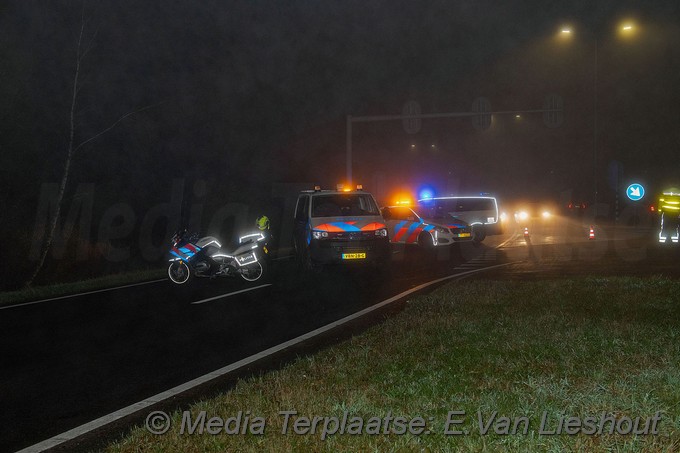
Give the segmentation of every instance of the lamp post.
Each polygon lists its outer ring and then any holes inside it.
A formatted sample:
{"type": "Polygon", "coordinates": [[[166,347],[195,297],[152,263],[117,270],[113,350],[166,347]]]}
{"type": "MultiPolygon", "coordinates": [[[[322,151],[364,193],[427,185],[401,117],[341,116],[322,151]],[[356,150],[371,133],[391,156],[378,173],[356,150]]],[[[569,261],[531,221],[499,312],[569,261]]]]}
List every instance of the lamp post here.
{"type": "MultiPolygon", "coordinates": [[[[598,180],[597,176],[598,162],[598,113],[599,107],[598,103],[599,99],[598,93],[599,71],[599,56],[600,40],[597,34],[593,37],[594,43],[594,80],[593,84],[594,88],[593,111],[594,109],[593,126],[593,203],[594,210],[593,217],[595,218],[597,214],[598,192],[598,180]]],[[[636,29],[635,25],[630,22],[625,22],[618,27],[619,37],[630,37],[635,33],[636,29]]],[[[572,37],[572,28],[569,26],[563,26],[560,31],[560,34],[565,37],[572,37]]],[[[617,175],[617,181],[615,190],[616,204],[616,219],[618,219],[618,195],[619,176],[617,175]]]]}
{"type": "MultiPolygon", "coordinates": [[[[597,122],[598,118],[598,57],[599,41],[597,35],[594,38],[594,79],[593,84],[594,90],[593,103],[593,124],[592,177],[592,203],[594,211],[593,218],[595,218],[597,214],[598,191],[597,176],[598,137],[598,126],[597,122]]],[[[571,26],[563,26],[560,31],[560,34],[566,39],[571,39],[573,32],[571,26]]]]}
{"type": "MultiPolygon", "coordinates": [[[[598,38],[595,36],[594,69],[594,113],[593,128],[594,132],[593,145],[593,188],[594,192],[593,201],[593,207],[594,211],[593,215],[593,219],[596,219],[597,215],[598,192],[597,173],[598,140],[598,53],[599,45],[598,38]]],[[[616,190],[618,191],[618,180],[616,190]]]]}

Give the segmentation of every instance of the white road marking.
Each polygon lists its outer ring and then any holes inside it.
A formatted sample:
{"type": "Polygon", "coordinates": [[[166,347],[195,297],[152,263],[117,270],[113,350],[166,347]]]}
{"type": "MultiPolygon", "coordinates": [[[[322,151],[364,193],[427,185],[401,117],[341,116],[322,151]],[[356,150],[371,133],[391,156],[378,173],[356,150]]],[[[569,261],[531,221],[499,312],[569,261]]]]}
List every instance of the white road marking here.
{"type": "Polygon", "coordinates": [[[59,300],[92,294],[116,290],[126,288],[145,285],[169,280],[164,278],[165,279],[161,279],[138,283],[131,284],[110,288],[103,289],[68,295],[45,299],[41,300],[18,304],[5,306],[1,306],[0,310],[20,307],[42,303],[50,301],[59,300]]]}
{"type": "Polygon", "coordinates": [[[396,295],[365,309],[270,348],[187,382],[178,386],[99,418],[24,449],[16,453],[35,453],[44,451],[100,428],[125,417],[164,401],[212,380],[223,376],[262,359],[315,337],[401,299],[415,292],[444,281],[514,264],[520,261],[515,261],[451,275],[427,282],[396,295]]]}
{"type": "Polygon", "coordinates": [[[271,286],[271,284],[269,283],[253,287],[251,287],[225,294],[209,298],[193,302],[190,304],[200,304],[215,300],[224,298],[232,296],[238,294],[255,290],[266,287],[271,286]]]}
{"type": "Polygon", "coordinates": [[[277,261],[286,260],[294,258],[294,255],[285,255],[287,256],[283,256],[271,259],[271,261],[277,261]]]}
{"type": "Polygon", "coordinates": [[[496,248],[499,249],[503,247],[508,243],[514,240],[518,235],[518,233],[516,232],[514,232],[511,237],[497,246],[496,248]]]}

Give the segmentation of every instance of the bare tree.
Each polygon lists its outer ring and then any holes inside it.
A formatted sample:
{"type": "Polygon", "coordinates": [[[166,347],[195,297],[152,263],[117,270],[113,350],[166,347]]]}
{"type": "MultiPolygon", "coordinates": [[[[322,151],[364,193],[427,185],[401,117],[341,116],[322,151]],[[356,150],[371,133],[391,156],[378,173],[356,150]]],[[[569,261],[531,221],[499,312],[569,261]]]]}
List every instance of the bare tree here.
{"type": "Polygon", "coordinates": [[[39,258],[35,268],[25,283],[25,287],[30,287],[42,269],[53,242],[56,228],[61,216],[61,207],[69,178],[73,156],[81,148],[109,131],[129,116],[152,107],[149,106],[124,114],[109,126],[87,139],[75,145],[75,117],[77,106],[78,92],[80,88],[79,81],[82,61],[91,48],[95,33],[87,47],[83,49],[86,20],[85,19],[85,3],[83,3],[80,28],[77,43],[77,47],[69,116],[69,135],[66,157],[56,202],[56,211],[47,228],[47,232],[39,258]]]}

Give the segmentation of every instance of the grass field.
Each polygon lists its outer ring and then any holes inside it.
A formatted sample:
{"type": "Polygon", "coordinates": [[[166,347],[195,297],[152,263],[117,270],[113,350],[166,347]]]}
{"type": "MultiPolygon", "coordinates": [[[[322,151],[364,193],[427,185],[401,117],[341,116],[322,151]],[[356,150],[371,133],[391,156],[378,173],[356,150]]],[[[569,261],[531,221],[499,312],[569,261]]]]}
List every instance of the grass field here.
{"type": "Polygon", "coordinates": [[[32,287],[31,288],[14,291],[0,292],[0,306],[18,303],[76,294],[91,291],[109,288],[151,280],[163,278],[167,276],[165,269],[151,269],[133,272],[117,274],[99,278],[84,280],[76,282],[32,287]]]}
{"type": "Polygon", "coordinates": [[[164,435],[153,435],[140,426],[107,449],[112,452],[153,451],[161,452],[248,451],[565,451],[677,451],[680,447],[680,282],[661,278],[576,278],[547,281],[476,280],[453,283],[407,302],[405,310],[352,339],[307,357],[302,357],[283,369],[246,380],[221,396],[195,404],[185,418],[178,412],[172,414],[172,428],[164,435]],[[226,421],[226,430],[243,429],[247,434],[227,434],[219,419],[207,422],[213,416],[226,421]],[[288,418],[287,434],[281,433],[286,418],[281,411],[298,411],[288,418]],[[388,416],[405,418],[401,422],[378,420],[388,416]],[[312,434],[313,416],[328,417],[318,421],[312,434]],[[635,429],[642,434],[621,434],[635,429]],[[241,411],[241,423],[233,418],[241,411]],[[348,420],[341,434],[343,417],[348,420]],[[201,410],[206,414],[201,426],[201,410]]]}

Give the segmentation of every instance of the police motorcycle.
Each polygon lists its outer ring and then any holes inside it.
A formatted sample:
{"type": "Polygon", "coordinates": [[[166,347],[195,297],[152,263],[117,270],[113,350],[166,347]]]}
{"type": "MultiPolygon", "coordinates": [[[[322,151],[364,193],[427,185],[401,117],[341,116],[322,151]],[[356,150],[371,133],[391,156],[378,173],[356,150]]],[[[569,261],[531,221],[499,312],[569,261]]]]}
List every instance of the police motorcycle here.
{"type": "MultiPolygon", "coordinates": [[[[265,272],[268,251],[267,247],[268,237],[265,230],[239,237],[239,244],[236,249],[231,251],[223,249],[221,243],[215,237],[209,236],[199,238],[197,234],[188,234],[186,229],[175,234],[172,239],[170,264],[168,268],[168,276],[172,282],[179,285],[187,283],[194,277],[204,278],[227,277],[239,276],[247,281],[253,282],[259,280],[265,272]]],[[[267,230],[269,224],[267,219],[267,230]]]]}

